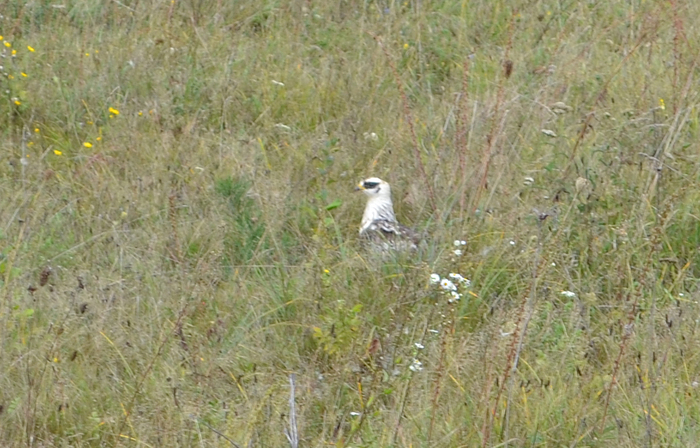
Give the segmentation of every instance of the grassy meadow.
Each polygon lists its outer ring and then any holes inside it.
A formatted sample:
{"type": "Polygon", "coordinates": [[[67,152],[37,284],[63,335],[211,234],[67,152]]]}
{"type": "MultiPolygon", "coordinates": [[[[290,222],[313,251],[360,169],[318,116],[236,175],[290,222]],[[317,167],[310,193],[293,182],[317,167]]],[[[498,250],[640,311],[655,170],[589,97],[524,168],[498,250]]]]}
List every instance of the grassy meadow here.
{"type": "Polygon", "coordinates": [[[700,165],[699,114],[700,2],[685,0],[458,1],[88,0],[0,0],[0,438],[2,446],[277,447],[298,445],[317,447],[700,447],[700,165]],[[352,188],[370,175],[390,181],[398,220],[423,232],[426,241],[418,254],[381,260],[362,249],[357,233],[365,199],[352,188]],[[431,273],[455,282],[459,299],[431,281],[431,273]]]}

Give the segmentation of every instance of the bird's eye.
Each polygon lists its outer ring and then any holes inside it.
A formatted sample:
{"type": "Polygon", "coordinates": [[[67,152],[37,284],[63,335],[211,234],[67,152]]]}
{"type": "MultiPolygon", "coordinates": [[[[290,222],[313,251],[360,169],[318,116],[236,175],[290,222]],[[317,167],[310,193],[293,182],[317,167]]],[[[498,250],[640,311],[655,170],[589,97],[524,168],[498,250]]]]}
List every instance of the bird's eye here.
{"type": "Polygon", "coordinates": [[[373,189],[377,187],[379,183],[375,182],[364,182],[364,184],[363,185],[365,189],[373,189]]]}

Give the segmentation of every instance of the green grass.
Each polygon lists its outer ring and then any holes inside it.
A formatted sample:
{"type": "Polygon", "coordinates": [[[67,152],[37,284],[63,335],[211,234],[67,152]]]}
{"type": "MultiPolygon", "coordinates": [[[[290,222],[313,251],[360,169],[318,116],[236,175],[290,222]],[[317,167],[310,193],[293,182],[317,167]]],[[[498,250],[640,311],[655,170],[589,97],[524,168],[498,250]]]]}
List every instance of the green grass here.
{"type": "Polygon", "coordinates": [[[524,2],[489,1],[363,2],[177,0],[173,2],[4,2],[0,29],[0,285],[0,439],[8,446],[285,446],[289,415],[289,375],[296,374],[297,425],[301,446],[374,447],[522,447],[694,446],[700,435],[698,419],[700,224],[696,210],[700,195],[697,75],[700,5],[690,1],[524,2]],[[391,182],[398,219],[428,234],[426,248],[416,257],[378,260],[363,251],[356,236],[364,199],[352,193],[357,180],[376,175],[391,182]],[[472,281],[453,304],[428,278],[456,271],[472,281]],[[467,240],[462,257],[454,254],[453,240],[467,240]]]}

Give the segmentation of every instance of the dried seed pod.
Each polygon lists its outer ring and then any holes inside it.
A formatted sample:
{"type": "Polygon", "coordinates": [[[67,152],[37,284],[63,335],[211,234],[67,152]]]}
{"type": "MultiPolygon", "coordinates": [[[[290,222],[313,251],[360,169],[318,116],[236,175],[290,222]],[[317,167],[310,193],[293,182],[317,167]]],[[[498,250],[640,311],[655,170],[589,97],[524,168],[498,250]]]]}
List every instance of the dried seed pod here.
{"type": "Polygon", "coordinates": [[[49,278],[52,272],[52,268],[50,266],[46,266],[42,271],[40,274],[39,284],[43,287],[44,286],[48,283],[49,278]]]}

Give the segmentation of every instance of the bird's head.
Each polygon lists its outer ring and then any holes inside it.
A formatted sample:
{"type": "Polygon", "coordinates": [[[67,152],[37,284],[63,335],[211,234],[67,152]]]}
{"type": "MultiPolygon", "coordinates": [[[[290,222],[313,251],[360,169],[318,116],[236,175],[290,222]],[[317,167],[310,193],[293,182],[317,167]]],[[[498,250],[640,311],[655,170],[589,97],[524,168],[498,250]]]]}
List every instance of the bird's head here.
{"type": "Polygon", "coordinates": [[[390,198],[391,193],[389,184],[381,179],[374,177],[363,180],[355,187],[355,191],[362,191],[370,199],[378,197],[383,197],[390,198]]]}

